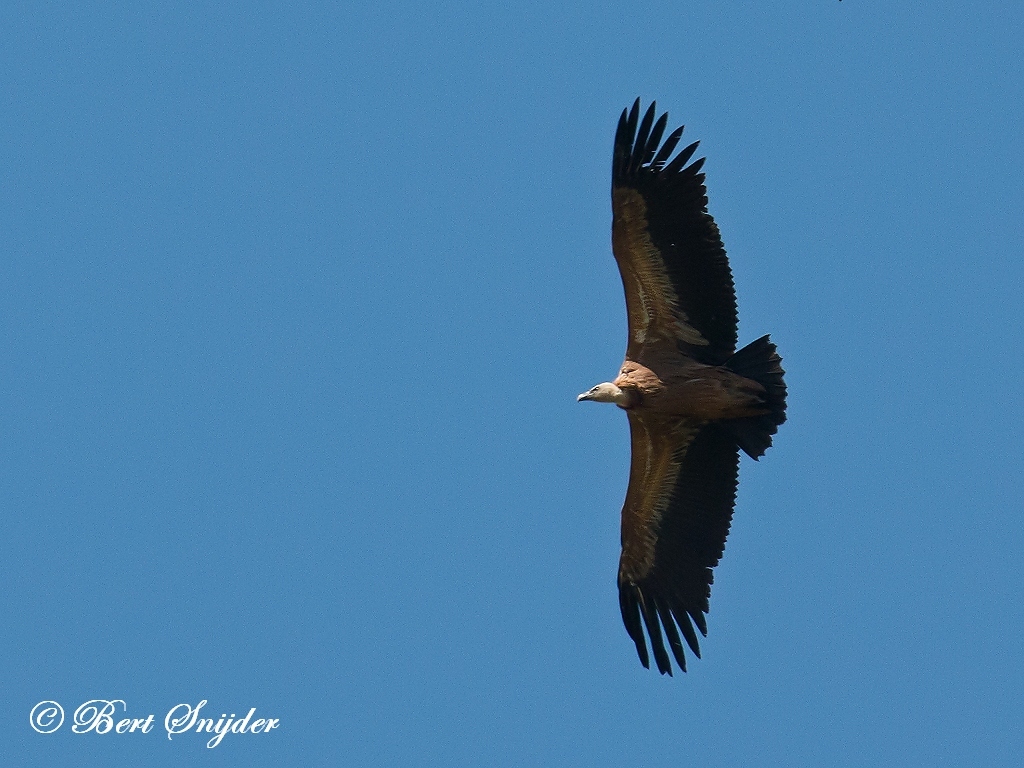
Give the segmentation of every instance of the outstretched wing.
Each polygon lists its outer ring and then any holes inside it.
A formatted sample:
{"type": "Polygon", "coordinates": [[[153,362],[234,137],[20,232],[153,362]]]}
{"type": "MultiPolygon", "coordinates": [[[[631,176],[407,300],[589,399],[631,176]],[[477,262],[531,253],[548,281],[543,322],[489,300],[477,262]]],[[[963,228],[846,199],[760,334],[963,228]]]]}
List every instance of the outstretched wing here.
{"type": "Polygon", "coordinates": [[[695,627],[705,636],[713,567],[720,561],[730,526],[737,486],[738,450],[735,441],[717,425],[641,414],[629,413],[632,449],[630,480],[622,515],[622,549],[618,577],[620,605],[623,621],[644,666],[650,667],[644,627],[660,673],[672,674],[671,662],[665,648],[663,633],[681,670],[687,670],[680,633],[698,659],[700,654],[695,627]]]}
{"type": "Polygon", "coordinates": [[[638,125],[640,105],[638,98],[631,110],[622,112],[615,138],[612,178],[613,250],[623,280],[629,324],[628,358],[634,359],[638,347],[657,340],[675,340],[683,352],[706,364],[722,364],[736,348],[737,316],[733,279],[717,226],[708,212],[702,158],[687,166],[699,143],[694,142],[670,160],[684,129],[680,127],[661,143],[667,120],[667,112],[654,123],[655,103],[651,104],[638,125]]]}

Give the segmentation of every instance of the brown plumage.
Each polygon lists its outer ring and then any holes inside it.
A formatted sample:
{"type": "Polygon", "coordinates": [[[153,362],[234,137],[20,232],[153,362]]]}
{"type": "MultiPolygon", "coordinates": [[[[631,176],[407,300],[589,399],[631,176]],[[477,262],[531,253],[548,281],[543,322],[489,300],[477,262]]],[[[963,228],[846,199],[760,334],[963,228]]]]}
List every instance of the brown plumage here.
{"type": "Polygon", "coordinates": [[[618,578],[621,616],[645,668],[650,666],[645,629],[659,672],[673,674],[663,635],[680,669],[686,670],[682,640],[700,658],[696,629],[706,637],[712,570],[723,553],[734,507],[740,448],[755,460],[765,453],[779,425],[785,421],[786,391],[780,357],[766,335],[737,352],[737,309],[731,272],[716,224],[708,213],[702,159],[686,165],[698,146],[695,142],[672,157],[684,129],[678,128],[662,142],[668,114],[655,121],[654,102],[640,120],[640,99],[620,119],[615,139],[612,180],[613,249],[625,290],[629,335],[624,365],[613,382],[598,385],[577,399],[616,403],[629,414],[632,457],[629,484],[622,512],[622,550],[618,578]]]}

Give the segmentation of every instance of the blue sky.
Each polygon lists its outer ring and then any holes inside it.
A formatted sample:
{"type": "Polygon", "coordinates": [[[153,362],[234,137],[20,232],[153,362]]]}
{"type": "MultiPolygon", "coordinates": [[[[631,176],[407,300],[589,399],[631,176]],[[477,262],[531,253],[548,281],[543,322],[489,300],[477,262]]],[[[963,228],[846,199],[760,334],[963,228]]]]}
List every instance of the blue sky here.
{"type": "Polygon", "coordinates": [[[589,765],[1017,765],[1024,747],[1021,593],[1022,267],[1022,9],[1018,3],[808,2],[474,3],[7,3],[0,12],[0,286],[0,468],[4,753],[13,765],[589,765]],[[743,461],[733,530],[715,581],[703,658],[673,680],[642,669],[620,621],[615,586],[619,515],[628,473],[628,424],[617,409],[576,404],[574,395],[615,373],[624,352],[626,312],[609,242],[611,141],[619,112],[637,97],[656,100],[706,155],[710,203],[731,258],[739,299],[741,344],[770,331],[786,361],[790,418],[762,462],[743,461]],[[162,718],[173,706],[205,700],[207,711],[280,719],[274,732],[230,736],[212,750],[193,732],[166,739],[162,718]],[[123,699],[118,717],[156,717],[150,734],[72,734],[73,710],[90,699],[123,699]],[[60,702],[69,720],[54,734],[35,733],[28,714],[42,700],[60,702]]]}

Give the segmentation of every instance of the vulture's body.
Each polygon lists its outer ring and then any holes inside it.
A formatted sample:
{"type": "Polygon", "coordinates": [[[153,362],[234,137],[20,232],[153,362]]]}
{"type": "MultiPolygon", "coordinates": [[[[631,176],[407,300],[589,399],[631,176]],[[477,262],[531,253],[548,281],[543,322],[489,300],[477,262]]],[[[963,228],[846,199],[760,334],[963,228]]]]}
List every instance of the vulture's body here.
{"type": "Polygon", "coordinates": [[[672,674],[663,634],[680,668],[686,670],[681,634],[695,655],[700,656],[695,627],[705,636],[713,569],[723,553],[734,505],[740,449],[755,459],[763,455],[779,425],[785,421],[786,393],[780,357],[766,335],[736,353],[737,315],[732,276],[716,224],[708,213],[701,159],[687,166],[698,144],[694,143],[672,157],[683,131],[680,127],[661,144],[668,114],[654,122],[655,104],[639,119],[639,100],[621,116],[615,139],[612,182],[613,248],[626,295],[629,335],[625,361],[617,377],[580,395],[579,399],[614,403],[628,412],[631,434],[631,473],[622,515],[622,550],[618,578],[622,618],[644,666],[649,666],[645,628],[659,671],[672,674]]]}

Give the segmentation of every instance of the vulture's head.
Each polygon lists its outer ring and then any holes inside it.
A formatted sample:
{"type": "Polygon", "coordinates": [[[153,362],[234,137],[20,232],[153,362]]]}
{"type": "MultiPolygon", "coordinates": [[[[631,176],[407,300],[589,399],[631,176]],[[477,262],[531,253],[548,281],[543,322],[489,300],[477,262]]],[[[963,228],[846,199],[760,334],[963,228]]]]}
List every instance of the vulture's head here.
{"type": "Polygon", "coordinates": [[[626,405],[629,398],[625,392],[619,387],[612,383],[606,382],[597,385],[586,392],[580,394],[577,398],[578,402],[588,400],[598,402],[602,402],[615,403],[621,405],[626,405]]]}

